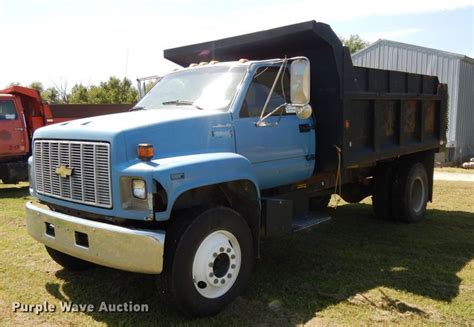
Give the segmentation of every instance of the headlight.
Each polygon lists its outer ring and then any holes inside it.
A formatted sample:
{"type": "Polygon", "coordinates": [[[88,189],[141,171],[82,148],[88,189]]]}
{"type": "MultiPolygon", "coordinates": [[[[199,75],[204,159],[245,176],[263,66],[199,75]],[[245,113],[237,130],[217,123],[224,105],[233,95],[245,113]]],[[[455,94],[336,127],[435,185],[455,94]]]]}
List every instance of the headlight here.
{"type": "Polygon", "coordinates": [[[146,199],[147,195],[146,188],[146,184],[144,180],[138,179],[133,179],[132,182],[132,192],[134,197],[141,199],[146,199]]]}

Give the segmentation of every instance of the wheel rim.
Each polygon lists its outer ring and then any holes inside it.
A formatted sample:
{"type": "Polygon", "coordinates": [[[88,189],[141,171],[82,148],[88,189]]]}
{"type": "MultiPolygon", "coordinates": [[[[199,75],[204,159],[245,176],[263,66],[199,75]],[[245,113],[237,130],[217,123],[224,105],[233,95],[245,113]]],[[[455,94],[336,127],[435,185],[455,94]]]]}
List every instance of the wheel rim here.
{"type": "Polygon", "coordinates": [[[414,180],[411,187],[411,197],[412,207],[415,212],[418,213],[421,211],[424,205],[425,201],[425,187],[423,181],[420,176],[414,179],[414,180]]]}
{"type": "Polygon", "coordinates": [[[201,295],[207,298],[216,298],[225,294],[234,284],[240,271],[241,261],[241,251],[239,243],[234,235],[228,231],[220,230],[210,234],[202,241],[195,254],[192,269],[194,286],[201,295]]]}

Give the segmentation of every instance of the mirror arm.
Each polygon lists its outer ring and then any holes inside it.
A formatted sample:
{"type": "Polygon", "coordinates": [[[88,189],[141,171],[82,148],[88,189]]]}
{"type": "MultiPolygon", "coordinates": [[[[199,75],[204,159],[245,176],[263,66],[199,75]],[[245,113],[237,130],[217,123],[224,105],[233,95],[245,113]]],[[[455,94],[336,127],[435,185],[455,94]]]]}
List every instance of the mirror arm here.
{"type": "Polygon", "coordinates": [[[271,89],[268,95],[261,113],[259,121],[260,122],[264,119],[263,116],[265,112],[270,100],[275,88],[280,76],[287,59],[285,58],[280,67],[278,72],[271,89]]]}
{"type": "Polygon", "coordinates": [[[257,125],[262,121],[266,119],[272,115],[276,112],[281,108],[282,108],[282,107],[287,105],[287,103],[284,103],[280,105],[275,109],[274,110],[263,117],[259,119],[259,122],[258,120],[257,125]]]}

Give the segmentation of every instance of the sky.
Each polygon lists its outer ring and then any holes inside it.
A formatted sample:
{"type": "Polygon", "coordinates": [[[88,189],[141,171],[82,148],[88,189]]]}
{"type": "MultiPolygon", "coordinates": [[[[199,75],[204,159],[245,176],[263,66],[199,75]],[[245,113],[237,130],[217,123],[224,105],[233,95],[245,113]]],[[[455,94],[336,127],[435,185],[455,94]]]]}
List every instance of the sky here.
{"type": "Polygon", "coordinates": [[[225,1],[202,0],[198,1],[183,0],[0,0],[0,26],[3,44],[0,48],[0,89],[15,81],[25,86],[34,81],[41,81],[45,86],[66,85],[70,88],[77,83],[89,85],[105,80],[110,76],[127,77],[134,80],[138,77],[165,74],[177,66],[163,58],[163,49],[217,39],[310,20],[328,23],[339,36],[347,37],[351,34],[358,34],[364,39],[371,42],[381,38],[419,45],[474,57],[474,0],[399,0],[395,1],[359,0],[348,1],[288,0],[259,1],[255,0],[225,1]]]}

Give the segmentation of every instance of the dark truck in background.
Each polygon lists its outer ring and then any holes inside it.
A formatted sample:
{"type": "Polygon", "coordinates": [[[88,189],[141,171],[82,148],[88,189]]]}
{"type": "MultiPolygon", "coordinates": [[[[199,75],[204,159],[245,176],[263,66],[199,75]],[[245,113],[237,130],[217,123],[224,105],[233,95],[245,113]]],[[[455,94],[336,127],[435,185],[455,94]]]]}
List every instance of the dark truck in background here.
{"type": "Polygon", "coordinates": [[[242,292],[250,277],[254,258],[259,256],[261,239],[307,228],[326,219],[316,211],[325,208],[332,193],[339,193],[347,202],[355,203],[370,195],[377,218],[415,222],[424,219],[427,202],[432,200],[434,153],[443,149],[446,134],[447,88],[436,77],[357,67],[353,66],[349,52],[328,24],[309,22],[163,51],[165,58],[186,67],[166,75],[127,113],[85,119],[40,129],[35,133],[33,157],[29,161],[31,173],[31,193],[37,200],[26,204],[26,221],[29,234],[44,245],[53,259],[67,269],[81,270],[97,264],[129,271],[153,274],[166,273],[171,294],[178,308],[189,316],[214,315],[242,292]]]}

